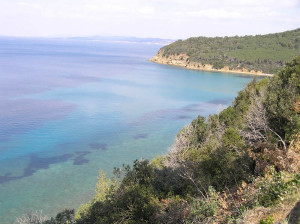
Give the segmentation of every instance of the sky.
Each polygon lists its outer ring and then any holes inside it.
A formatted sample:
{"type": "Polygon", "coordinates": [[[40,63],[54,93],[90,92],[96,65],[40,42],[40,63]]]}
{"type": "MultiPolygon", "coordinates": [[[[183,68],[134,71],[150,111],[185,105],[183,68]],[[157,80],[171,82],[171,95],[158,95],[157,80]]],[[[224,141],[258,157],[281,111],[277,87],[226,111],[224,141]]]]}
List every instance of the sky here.
{"type": "Polygon", "coordinates": [[[183,39],[194,36],[217,36],[252,35],[279,32],[300,28],[300,0],[0,0],[0,36],[53,37],[88,36],[122,36],[151,37],[177,39],[183,39]]]}

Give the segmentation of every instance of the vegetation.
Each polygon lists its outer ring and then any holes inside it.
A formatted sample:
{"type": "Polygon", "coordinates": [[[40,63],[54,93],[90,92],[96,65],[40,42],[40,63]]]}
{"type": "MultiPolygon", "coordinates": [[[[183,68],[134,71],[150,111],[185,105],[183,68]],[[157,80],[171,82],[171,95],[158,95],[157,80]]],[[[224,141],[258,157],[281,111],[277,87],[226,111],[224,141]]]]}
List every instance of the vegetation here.
{"type": "Polygon", "coordinates": [[[296,56],[300,54],[300,29],[273,34],[250,36],[218,37],[211,38],[207,37],[195,37],[184,40],[179,40],[160,49],[164,57],[175,55],[185,54],[190,57],[186,60],[203,64],[211,64],[214,68],[219,69],[227,66],[231,69],[238,69],[245,68],[249,70],[260,71],[267,73],[275,73],[287,62],[292,60],[296,56]]]}
{"type": "Polygon", "coordinates": [[[240,91],[233,104],[219,114],[212,115],[207,118],[199,116],[180,131],[171,150],[167,155],[158,157],[150,162],[146,160],[135,160],[132,166],[127,165],[115,169],[113,178],[107,178],[104,173],[100,172],[96,189],[96,194],[93,200],[79,208],[74,216],[74,210],[66,210],[47,221],[41,220],[43,224],[68,223],[84,224],[119,223],[171,223],[274,223],[275,217],[267,212],[263,217],[255,215],[259,219],[255,222],[245,220],[253,210],[259,208],[268,209],[282,203],[294,204],[299,198],[300,176],[299,172],[300,164],[300,115],[300,57],[297,57],[272,78],[259,81],[255,79],[246,86],[245,90],[240,91]]]}

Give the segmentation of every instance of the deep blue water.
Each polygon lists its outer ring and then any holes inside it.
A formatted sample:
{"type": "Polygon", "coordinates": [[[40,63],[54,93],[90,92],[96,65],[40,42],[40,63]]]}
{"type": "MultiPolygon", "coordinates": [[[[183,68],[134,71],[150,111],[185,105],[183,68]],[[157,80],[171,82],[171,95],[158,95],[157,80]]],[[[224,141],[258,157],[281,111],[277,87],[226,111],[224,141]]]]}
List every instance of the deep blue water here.
{"type": "Polygon", "coordinates": [[[215,113],[230,104],[236,95],[253,77],[248,76],[187,70],[170,66],[155,64],[147,61],[162,46],[153,44],[133,43],[114,43],[90,41],[67,40],[0,38],[0,223],[8,223],[27,211],[34,210],[42,210],[45,215],[53,215],[62,208],[77,208],[80,204],[88,201],[94,195],[94,188],[99,170],[102,169],[110,175],[114,167],[130,163],[135,159],[144,158],[150,159],[156,156],[167,152],[179,130],[199,114],[206,116],[211,113],[215,113]]]}

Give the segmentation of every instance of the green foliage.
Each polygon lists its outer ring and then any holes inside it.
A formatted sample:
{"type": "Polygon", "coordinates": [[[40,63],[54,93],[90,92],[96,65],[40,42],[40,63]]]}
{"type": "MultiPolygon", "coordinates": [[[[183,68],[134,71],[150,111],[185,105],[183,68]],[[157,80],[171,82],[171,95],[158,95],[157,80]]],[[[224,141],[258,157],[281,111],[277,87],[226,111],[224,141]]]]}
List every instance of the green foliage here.
{"type": "Polygon", "coordinates": [[[155,217],[150,223],[164,224],[168,223],[172,223],[176,224],[179,223],[183,223],[186,218],[188,211],[187,207],[188,207],[187,201],[183,199],[178,196],[170,196],[166,199],[162,199],[159,212],[157,213],[155,217]]]}
{"type": "Polygon", "coordinates": [[[187,54],[189,57],[189,61],[204,64],[212,64],[214,68],[218,69],[227,66],[232,69],[236,69],[245,68],[249,70],[260,70],[266,73],[275,73],[287,62],[300,53],[299,43],[300,29],[280,33],[264,35],[248,36],[238,37],[240,36],[228,37],[216,37],[212,38],[208,37],[194,37],[183,41],[179,40],[162,48],[163,56],[167,57],[171,55],[187,54]]]}
{"type": "Polygon", "coordinates": [[[220,120],[225,126],[238,129],[242,129],[244,125],[244,117],[247,112],[248,111],[254,96],[257,95],[259,96],[264,89],[265,89],[268,84],[268,79],[263,79],[259,82],[256,77],[251,82],[247,84],[246,88],[240,91],[236,97],[233,103],[233,106],[229,106],[229,107],[220,112],[219,117],[220,120]]]}
{"type": "Polygon", "coordinates": [[[213,217],[216,213],[219,206],[219,196],[213,187],[210,186],[208,189],[208,194],[206,199],[193,199],[191,205],[191,212],[190,219],[195,220],[193,221],[197,220],[197,222],[204,222],[206,218],[211,217],[213,217]]]}
{"type": "Polygon", "coordinates": [[[164,157],[162,156],[159,156],[155,157],[155,158],[151,160],[150,165],[151,165],[155,168],[158,169],[162,169],[164,167],[163,160],[164,162],[164,157]]]}
{"type": "Polygon", "coordinates": [[[274,220],[272,216],[268,216],[267,218],[263,219],[260,220],[259,224],[273,224],[274,222],[274,220]]]}
{"type": "Polygon", "coordinates": [[[234,107],[236,114],[236,119],[241,117],[244,115],[245,115],[249,108],[254,95],[257,95],[262,84],[258,84],[261,83],[257,81],[257,78],[255,78],[250,82],[248,83],[245,89],[241,90],[235,99],[233,105],[234,103],[234,107]]]}
{"type": "Polygon", "coordinates": [[[129,166],[123,166],[124,170],[118,171],[123,173],[124,176],[119,187],[114,187],[114,190],[104,190],[107,189],[111,189],[109,186],[113,181],[106,178],[106,176],[100,173],[99,184],[103,187],[100,193],[100,201],[96,194],[96,196],[88,210],[90,211],[81,213],[79,219],[77,219],[77,223],[112,223],[116,222],[127,223],[147,223],[159,208],[158,204],[158,200],[152,184],[154,177],[154,169],[147,160],[135,160],[132,168],[129,166]],[[107,193],[103,198],[102,195],[103,192],[107,193]]]}
{"type": "Polygon", "coordinates": [[[107,176],[101,169],[99,172],[98,181],[95,188],[96,194],[94,198],[94,201],[104,201],[109,193],[109,192],[113,191],[117,188],[118,184],[116,180],[117,179],[111,179],[107,178],[107,176]]]}
{"type": "Polygon", "coordinates": [[[281,172],[277,173],[276,174],[274,170],[270,179],[266,178],[264,180],[261,184],[260,188],[259,201],[260,204],[266,207],[270,206],[277,203],[278,201],[282,199],[285,194],[288,193],[288,184],[285,182],[283,174],[281,172]]]}
{"type": "Polygon", "coordinates": [[[245,144],[243,139],[241,137],[237,130],[238,129],[232,128],[227,128],[225,132],[222,139],[224,147],[230,149],[239,149],[241,151],[243,148],[245,144]]]}
{"type": "Polygon", "coordinates": [[[220,112],[219,117],[220,121],[224,123],[226,126],[230,126],[234,125],[234,124],[236,121],[236,116],[234,108],[231,106],[227,107],[229,108],[223,110],[223,111],[220,112]]]}
{"type": "Polygon", "coordinates": [[[180,172],[176,169],[173,169],[165,167],[164,168],[160,170],[156,170],[155,175],[155,177],[152,182],[152,185],[156,193],[159,198],[165,198],[171,196],[169,195],[173,195],[184,196],[192,193],[196,190],[190,185],[189,181],[180,176],[180,172]]]}
{"type": "Polygon", "coordinates": [[[288,182],[289,187],[290,185],[291,190],[293,190],[293,188],[296,189],[300,187],[300,173],[296,173],[298,174],[295,174],[293,178],[288,182]]]}
{"type": "Polygon", "coordinates": [[[216,190],[221,191],[226,187],[230,187],[235,186],[242,180],[248,181],[252,174],[250,169],[252,162],[246,153],[237,154],[237,153],[226,148],[215,150],[215,151],[207,155],[207,157],[203,159],[199,165],[198,172],[197,172],[203,183],[204,186],[212,185],[216,190]]]}
{"type": "Polygon", "coordinates": [[[213,68],[218,69],[220,69],[224,67],[225,65],[224,61],[214,61],[213,63],[212,61],[213,68]]]}
{"type": "Polygon", "coordinates": [[[88,215],[90,211],[90,209],[93,203],[92,202],[88,202],[90,203],[83,204],[79,207],[75,214],[75,220],[79,220],[83,217],[89,216],[88,215]]]}
{"type": "Polygon", "coordinates": [[[154,176],[154,168],[150,165],[148,160],[135,160],[132,169],[130,169],[129,165],[126,169],[125,167],[125,176],[122,181],[121,185],[122,185],[126,186],[132,184],[149,185],[151,182],[154,176]]]}
{"type": "Polygon", "coordinates": [[[205,139],[206,127],[207,129],[206,125],[205,120],[206,122],[206,118],[202,116],[198,116],[197,118],[192,121],[191,125],[195,131],[194,135],[194,139],[191,139],[191,143],[193,144],[197,144],[202,143],[205,139]]]}
{"type": "Polygon", "coordinates": [[[149,221],[150,220],[157,209],[156,202],[157,201],[152,188],[151,187],[141,186],[137,184],[136,184],[132,186],[129,186],[122,192],[117,197],[113,207],[116,208],[114,209],[119,208],[121,211],[124,210],[127,212],[131,213],[129,218],[139,223],[144,222],[147,220],[149,221]]]}
{"type": "Polygon", "coordinates": [[[279,135],[283,138],[289,141],[292,135],[299,133],[300,129],[300,118],[296,111],[292,110],[293,104],[300,101],[300,57],[297,57],[290,63],[279,72],[278,75],[275,75],[270,82],[267,89],[267,94],[265,104],[266,109],[269,119],[270,123],[270,127],[279,135]]]}
{"type": "Polygon", "coordinates": [[[73,209],[65,209],[65,210],[57,214],[55,218],[51,218],[50,220],[43,222],[43,224],[73,224],[74,222],[74,213],[75,213],[73,209]]]}

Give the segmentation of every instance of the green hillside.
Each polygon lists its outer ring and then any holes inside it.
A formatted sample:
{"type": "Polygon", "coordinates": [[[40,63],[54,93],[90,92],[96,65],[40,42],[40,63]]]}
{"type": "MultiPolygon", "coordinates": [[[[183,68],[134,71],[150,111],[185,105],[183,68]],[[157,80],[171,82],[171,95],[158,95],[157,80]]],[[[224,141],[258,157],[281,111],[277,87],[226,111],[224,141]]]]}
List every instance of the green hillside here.
{"type": "Polygon", "coordinates": [[[217,69],[227,66],[231,69],[246,68],[249,70],[260,70],[266,73],[275,73],[287,62],[296,56],[300,54],[300,28],[295,30],[272,34],[251,36],[218,37],[193,37],[186,40],[179,40],[162,48],[164,58],[170,55],[175,55],[184,54],[188,55],[191,62],[197,62],[203,64],[212,64],[217,69]]]}

